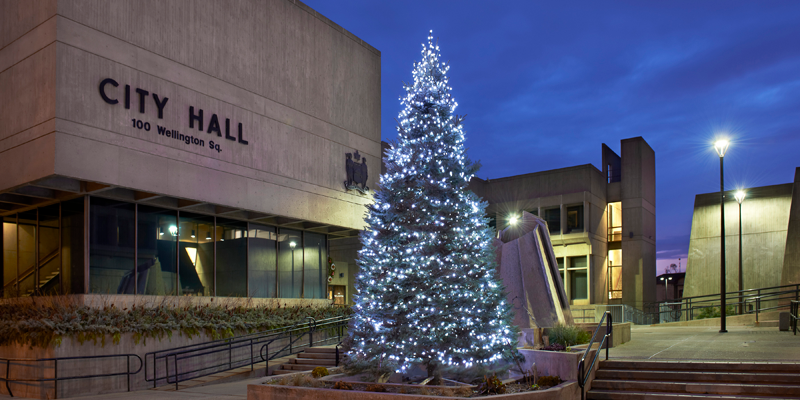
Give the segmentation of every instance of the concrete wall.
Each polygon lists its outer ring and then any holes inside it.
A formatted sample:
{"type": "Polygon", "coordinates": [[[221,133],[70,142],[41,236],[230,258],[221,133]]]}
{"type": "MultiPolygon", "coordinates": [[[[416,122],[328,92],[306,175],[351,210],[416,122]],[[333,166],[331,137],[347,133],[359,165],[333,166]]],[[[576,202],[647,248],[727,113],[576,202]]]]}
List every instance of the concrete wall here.
{"type": "MultiPolygon", "coordinates": [[[[744,289],[776,286],[781,285],[792,196],[792,183],[749,189],[746,198],[742,204],[743,279],[744,289]]],[[[695,201],[689,250],[684,288],[684,297],[720,293],[720,216],[719,193],[697,194],[695,201]]],[[[725,207],[726,251],[726,285],[728,291],[738,291],[739,237],[739,207],[733,196],[734,191],[727,191],[725,207]]]]}
{"type": "Polygon", "coordinates": [[[791,207],[788,224],[784,258],[780,285],[800,284],[800,166],[795,170],[795,176],[792,191],[791,207]]]}
{"type": "Polygon", "coordinates": [[[621,140],[622,175],[620,188],[622,201],[622,303],[641,309],[645,303],[655,302],[655,278],[656,274],[655,251],[656,234],[655,229],[655,153],[641,137],[621,140]]]}
{"type": "Polygon", "coordinates": [[[56,1],[33,2],[22,0],[10,0],[0,3],[0,94],[0,121],[0,156],[4,173],[0,175],[0,188],[16,186],[33,179],[52,174],[54,169],[54,124],[56,97],[56,25],[55,21],[56,1]]]}
{"type": "Polygon", "coordinates": [[[2,104],[3,120],[12,120],[0,132],[0,158],[3,166],[20,170],[0,178],[0,191],[53,174],[169,196],[358,229],[363,227],[363,206],[371,201],[370,197],[344,191],[345,154],[357,150],[365,157],[371,174],[366,185],[374,188],[380,165],[380,52],[298,1],[277,0],[263,1],[65,1],[56,3],[3,2],[2,43],[12,43],[0,51],[0,91],[15,100],[2,104]],[[207,131],[213,113],[219,118],[223,136],[189,127],[190,106],[203,110],[203,126],[207,131]],[[153,97],[146,98],[144,114],[139,111],[137,87],[169,99],[160,118],[153,97]],[[205,141],[202,147],[157,134],[156,124],[205,141]],[[240,122],[247,145],[225,139],[225,119],[230,119],[234,138],[240,122]],[[99,84],[105,78],[113,78],[120,86],[106,86],[106,93],[119,104],[108,104],[100,97],[99,84]],[[124,107],[124,85],[131,85],[130,109],[124,107]],[[136,119],[151,124],[150,132],[131,126],[136,119]],[[212,140],[222,145],[220,153],[207,147],[212,140]]]}

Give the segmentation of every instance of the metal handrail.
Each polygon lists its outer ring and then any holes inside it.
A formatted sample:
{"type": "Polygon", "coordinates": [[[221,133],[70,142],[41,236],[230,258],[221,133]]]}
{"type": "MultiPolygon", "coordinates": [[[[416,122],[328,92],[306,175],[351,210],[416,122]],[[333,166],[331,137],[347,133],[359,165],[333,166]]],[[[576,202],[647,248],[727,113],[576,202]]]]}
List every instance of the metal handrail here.
{"type": "Polygon", "coordinates": [[[578,369],[578,382],[581,389],[581,399],[583,400],[585,395],[585,385],[592,370],[596,362],[600,352],[604,344],[606,351],[606,360],[608,360],[608,351],[609,345],[607,341],[611,336],[613,332],[613,318],[611,312],[606,311],[598,324],[588,345],[582,357],[579,362],[578,369]],[[586,373],[585,368],[585,361],[595,341],[597,335],[605,320],[606,324],[606,333],[599,345],[594,357],[588,370],[589,374],[586,373]]]}
{"type": "MultiPolygon", "coordinates": [[[[249,365],[252,372],[256,363],[260,362],[254,352],[258,345],[271,343],[279,339],[289,336],[291,344],[309,334],[309,340],[308,347],[330,340],[329,338],[315,342],[312,337],[315,331],[331,326],[335,327],[349,321],[349,317],[330,318],[318,321],[312,317],[306,317],[305,321],[300,321],[289,327],[233,338],[219,340],[154,352],[146,353],[145,372],[145,381],[153,381],[153,387],[157,386],[159,381],[165,381],[169,384],[174,384],[177,391],[180,382],[214,374],[249,365]],[[228,353],[227,360],[216,361],[201,363],[193,369],[180,371],[179,362],[205,356],[214,355],[220,353],[228,353]],[[234,359],[234,350],[249,348],[249,357],[234,359]],[[152,376],[148,377],[147,368],[152,360],[152,376]],[[155,367],[163,362],[163,376],[155,367]],[[300,333],[296,339],[290,338],[300,333]]],[[[299,349],[307,346],[298,346],[299,349]]],[[[265,356],[261,355],[262,361],[265,356]]],[[[290,354],[294,353],[292,348],[290,354]]]]}
{"type": "Polygon", "coordinates": [[[792,300],[790,303],[790,317],[791,319],[790,324],[794,335],[798,334],[797,333],[798,325],[798,319],[800,319],[800,301],[792,300]]]}
{"type": "MultiPolygon", "coordinates": [[[[294,354],[295,343],[302,339],[305,334],[309,334],[309,343],[307,347],[314,347],[313,334],[317,327],[315,326],[314,330],[303,332],[295,338],[291,338],[294,334],[293,331],[287,331],[283,333],[283,336],[276,337],[266,343],[263,344],[259,352],[262,361],[268,362],[282,353],[288,348],[289,350],[289,354],[294,354]],[[288,333],[289,342],[270,356],[269,345],[280,339],[285,339],[288,333]]],[[[321,326],[333,325],[333,328],[337,330],[337,334],[339,341],[336,347],[336,351],[337,357],[336,366],[338,366],[339,360],[339,356],[338,347],[341,342],[343,334],[343,328],[350,322],[350,317],[327,323],[321,326]]],[[[325,342],[330,339],[326,339],[316,342],[318,343],[325,342]]],[[[265,377],[269,372],[268,367],[265,371],[265,377]]],[[[304,348],[302,345],[298,348],[304,348]]],[[[293,330],[297,331],[298,329],[293,330]]]]}
{"type": "MultiPolygon", "coordinates": [[[[792,284],[772,287],[749,289],[739,291],[727,292],[726,296],[728,299],[725,306],[741,306],[742,310],[741,314],[750,313],[755,313],[757,319],[759,313],[765,311],[783,308],[788,306],[788,304],[766,307],[761,307],[761,303],[765,301],[775,301],[792,299],[800,301],[800,284],[792,284]],[[756,306],[754,310],[745,310],[744,307],[754,302],[756,306]]],[[[680,307],[676,308],[672,307],[670,312],[675,312],[683,316],[683,320],[693,320],[695,310],[719,306],[720,294],[713,294],[673,299],[669,303],[680,303],[680,307]]],[[[656,310],[649,313],[656,316],[655,323],[659,323],[661,319],[660,314],[664,311],[660,311],[660,305],[665,302],[651,303],[656,306],[656,310]]]]}
{"type": "MultiPolygon", "coordinates": [[[[336,317],[323,319],[318,321],[312,317],[308,317],[303,320],[296,323],[288,327],[283,327],[255,333],[243,335],[233,338],[218,339],[206,342],[188,345],[146,353],[144,366],[145,372],[145,381],[149,382],[153,381],[153,387],[157,387],[157,380],[166,379],[170,384],[168,370],[164,377],[158,377],[156,367],[162,360],[168,364],[168,359],[172,357],[195,352],[207,351],[206,353],[196,354],[194,356],[216,353],[222,351],[231,351],[234,349],[244,347],[244,344],[235,347],[233,346],[245,342],[256,345],[271,337],[293,329],[311,329],[311,324],[335,322],[340,320],[344,317],[336,317]],[[152,366],[152,378],[147,366],[152,366]]],[[[231,368],[233,363],[232,359],[228,363],[231,368]]],[[[215,368],[219,366],[203,368],[206,369],[215,368]]]]}
{"type": "Polygon", "coordinates": [[[10,388],[9,382],[43,382],[54,381],[54,398],[58,398],[58,381],[107,377],[127,375],[127,391],[130,391],[131,375],[136,375],[142,370],[144,363],[141,357],[135,354],[116,354],[114,355],[104,355],[84,356],[62,357],[33,359],[31,358],[0,358],[0,364],[5,360],[6,366],[6,378],[0,377],[0,380],[4,381],[7,390],[10,396],[14,397],[13,393],[10,388]],[[96,359],[107,358],[113,358],[115,357],[126,357],[126,372],[62,377],[58,377],[58,362],[68,360],[96,359]],[[54,378],[21,379],[9,379],[11,362],[47,362],[51,360],[54,364],[54,378]],[[140,364],[136,371],[131,371],[130,364],[131,357],[138,359],[140,364]]]}

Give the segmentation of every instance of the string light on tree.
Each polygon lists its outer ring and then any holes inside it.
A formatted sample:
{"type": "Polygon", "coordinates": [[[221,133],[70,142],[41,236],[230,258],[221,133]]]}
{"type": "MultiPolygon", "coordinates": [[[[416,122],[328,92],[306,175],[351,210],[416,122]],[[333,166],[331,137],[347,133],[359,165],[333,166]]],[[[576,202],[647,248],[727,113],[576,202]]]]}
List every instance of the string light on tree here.
{"type": "Polygon", "coordinates": [[[416,363],[426,364],[429,374],[435,374],[442,366],[465,367],[490,364],[516,355],[517,328],[511,325],[513,318],[502,287],[497,278],[493,234],[485,216],[486,204],[466,188],[479,166],[465,156],[463,118],[453,114],[458,104],[452,97],[447,75],[449,65],[440,61],[440,53],[431,33],[423,47],[421,60],[413,65],[413,83],[405,85],[406,95],[400,99],[403,108],[398,117],[398,140],[386,153],[387,172],[380,179],[381,190],[377,191],[366,218],[368,226],[361,234],[362,249],[359,254],[353,324],[350,331],[352,342],[348,360],[348,368],[385,372],[403,372],[416,363]]]}

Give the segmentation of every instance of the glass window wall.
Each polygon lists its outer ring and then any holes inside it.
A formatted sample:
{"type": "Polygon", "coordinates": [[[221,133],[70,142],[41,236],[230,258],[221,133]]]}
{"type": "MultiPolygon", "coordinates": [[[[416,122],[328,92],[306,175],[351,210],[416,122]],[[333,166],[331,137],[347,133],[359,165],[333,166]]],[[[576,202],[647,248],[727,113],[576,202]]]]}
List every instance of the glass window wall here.
{"type": "Polygon", "coordinates": [[[16,214],[9,216],[3,217],[2,222],[3,265],[3,297],[14,297],[18,296],[16,283],[17,273],[17,218],[16,214]]]}
{"type": "Polygon", "coordinates": [[[217,279],[216,284],[217,296],[242,297],[247,297],[247,222],[216,218],[216,273],[217,279]]]}
{"type": "Polygon", "coordinates": [[[561,234],[561,225],[560,227],[561,219],[561,211],[559,206],[555,208],[550,208],[543,210],[544,215],[544,219],[548,226],[549,234],[561,234]]]}
{"type": "Polygon", "coordinates": [[[257,224],[250,224],[248,237],[250,241],[249,246],[248,258],[249,270],[248,274],[249,282],[249,296],[257,298],[268,298],[277,296],[277,241],[276,228],[257,224]]]}
{"type": "Polygon", "coordinates": [[[54,204],[39,209],[39,220],[38,255],[39,259],[38,284],[38,293],[45,294],[61,294],[61,275],[60,228],[60,204],[54,204]]]}
{"type": "Polygon", "coordinates": [[[287,229],[280,229],[279,236],[278,274],[279,288],[278,296],[282,298],[301,298],[302,292],[303,257],[301,232],[287,229]]]}
{"type": "Polygon", "coordinates": [[[177,291],[176,245],[178,232],[176,211],[142,205],[138,205],[138,234],[137,287],[137,293],[151,295],[175,295],[177,291]]]}
{"type": "Polygon", "coordinates": [[[579,256],[577,257],[569,257],[569,264],[568,269],[570,292],[569,296],[571,300],[579,300],[588,299],[588,264],[586,256],[579,256]]]}
{"type": "Polygon", "coordinates": [[[326,240],[325,235],[309,232],[305,232],[303,236],[304,238],[304,246],[303,297],[309,299],[321,299],[326,297],[327,275],[326,273],[327,269],[326,240]]]}
{"type": "Polygon", "coordinates": [[[17,226],[18,252],[18,279],[19,283],[17,296],[28,296],[34,293],[36,288],[34,283],[37,263],[36,250],[37,209],[28,211],[19,213],[19,222],[17,226]]]}
{"type": "Polygon", "coordinates": [[[134,294],[134,254],[135,208],[134,204],[92,197],[90,201],[90,293],[119,294],[134,294]]]}
{"type": "Polygon", "coordinates": [[[211,234],[214,230],[214,217],[182,212],[179,215],[179,227],[178,231],[179,243],[179,277],[180,283],[179,287],[181,295],[201,296],[214,296],[214,241],[211,234]]]}

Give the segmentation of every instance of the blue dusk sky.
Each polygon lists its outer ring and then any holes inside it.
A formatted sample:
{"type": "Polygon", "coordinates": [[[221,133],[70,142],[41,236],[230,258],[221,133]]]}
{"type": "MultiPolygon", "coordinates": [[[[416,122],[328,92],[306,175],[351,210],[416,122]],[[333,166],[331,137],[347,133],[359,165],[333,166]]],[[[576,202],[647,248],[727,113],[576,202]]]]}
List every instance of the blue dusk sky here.
{"type": "Polygon", "coordinates": [[[717,135],[728,135],[732,143],[725,158],[725,189],[790,183],[800,162],[800,1],[609,2],[480,1],[445,1],[305,0],[307,4],[382,52],[381,136],[386,142],[397,138],[395,118],[401,110],[398,98],[404,93],[402,82],[411,80],[412,63],[417,60],[430,29],[438,40],[443,59],[451,61],[450,81],[460,114],[467,114],[465,125],[469,158],[482,162],[479,178],[497,178],[590,163],[601,169],[601,143],[620,153],[620,139],[642,136],[656,152],[657,198],[656,202],[658,274],[680,257],[685,270],[695,194],[719,191],[719,161],[711,146],[717,135]]]}

